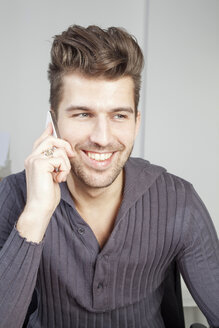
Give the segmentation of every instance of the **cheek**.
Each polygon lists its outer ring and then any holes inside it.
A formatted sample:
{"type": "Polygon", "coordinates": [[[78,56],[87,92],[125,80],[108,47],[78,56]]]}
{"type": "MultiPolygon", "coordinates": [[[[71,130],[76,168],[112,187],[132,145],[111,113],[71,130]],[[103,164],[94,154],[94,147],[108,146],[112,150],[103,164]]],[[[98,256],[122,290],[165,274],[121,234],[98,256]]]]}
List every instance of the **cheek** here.
{"type": "Polygon", "coordinates": [[[77,144],[77,143],[82,141],[87,138],[88,134],[88,129],[84,129],[84,128],[75,124],[76,125],[70,124],[67,124],[60,126],[60,130],[59,130],[61,138],[67,141],[72,145],[77,144]]]}
{"type": "Polygon", "coordinates": [[[128,147],[129,146],[133,144],[135,139],[134,131],[130,130],[128,132],[128,130],[126,131],[120,131],[119,135],[116,136],[118,136],[118,140],[123,144],[128,147]]]}

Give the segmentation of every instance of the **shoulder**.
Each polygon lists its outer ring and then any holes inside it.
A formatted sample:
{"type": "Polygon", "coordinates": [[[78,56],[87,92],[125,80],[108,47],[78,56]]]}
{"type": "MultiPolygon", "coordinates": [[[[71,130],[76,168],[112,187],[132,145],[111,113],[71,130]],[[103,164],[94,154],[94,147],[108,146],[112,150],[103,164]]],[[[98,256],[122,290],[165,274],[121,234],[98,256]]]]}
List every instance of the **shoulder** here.
{"type": "Polygon", "coordinates": [[[22,171],[14,174],[12,174],[2,179],[2,181],[0,183],[1,189],[2,187],[3,186],[8,186],[22,189],[26,188],[26,181],[25,170],[22,171]]]}
{"type": "Polygon", "coordinates": [[[161,183],[165,183],[165,184],[169,191],[188,193],[192,193],[191,192],[193,188],[192,183],[185,179],[172,173],[165,171],[167,172],[163,172],[163,174],[159,177],[158,182],[161,183]]]}
{"type": "Polygon", "coordinates": [[[176,175],[166,172],[158,178],[164,181],[168,192],[167,198],[169,204],[175,204],[176,223],[179,216],[182,223],[181,229],[182,239],[184,247],[194,247],[196,241],[199,245],[201,243],[201,239],[207,242],[211,241],[212,244],[214,244],[216,249],[218,249],[218,240],[216,230],[210,215],[203,201],[194,187],[192,183],[176,175]]]}
{"type": "Polygon", "coordinates": [[[11,175],[3,179],[0,183],[0,248],[3,246],[14,226],[24,208],[26,201],[26,190],[25,171],[19,173],[11,175]]]}
{"type": "Polygon", "coordinates": [[[24,204],[26,201],[26,182],[25,171],[23,171],[18,173],[10,175],[4,178],[0,183],[0,206],[2,206],[5,202],[7,203],[12,201],[16,203],[17,204],[24,204]]]}
{"type": "Polygon", "coordinates": [[[141,158],[130,158],[128,163],[129,167],[129,171],[135,172],[136,181],[140,182],[143,180],[147,185],[150,180],[150,186],[154,186],[163,188],[163,192],[167,191],[168,192],[177,192],[186,193],[191,192],[192,188],[193,188],[191,183],[183,178],[176,175],[167,171],[167,169],[159,165],[150,163],[150,162],[141,158]]]}

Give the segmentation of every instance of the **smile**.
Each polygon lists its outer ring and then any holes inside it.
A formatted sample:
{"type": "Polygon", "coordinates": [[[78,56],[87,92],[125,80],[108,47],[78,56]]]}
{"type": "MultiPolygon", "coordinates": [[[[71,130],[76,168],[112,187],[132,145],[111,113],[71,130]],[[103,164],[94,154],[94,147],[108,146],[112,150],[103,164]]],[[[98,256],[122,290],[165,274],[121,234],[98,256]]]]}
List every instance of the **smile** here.
{"type": "Polygon", "coordinates": [[[113,154],[114,153],[98,153],[86,151],[85,154],[86,152],[86,154],[89,158],[99,162],[104,161],[110,158],[113,154]]]}

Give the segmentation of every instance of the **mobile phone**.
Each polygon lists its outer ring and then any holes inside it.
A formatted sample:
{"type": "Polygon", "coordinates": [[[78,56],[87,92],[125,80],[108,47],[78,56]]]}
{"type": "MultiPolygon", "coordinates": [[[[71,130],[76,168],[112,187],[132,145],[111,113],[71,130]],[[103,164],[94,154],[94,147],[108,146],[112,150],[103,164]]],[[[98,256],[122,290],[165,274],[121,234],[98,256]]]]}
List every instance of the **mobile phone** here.
{"type": "Polygon", "coordinates": [[[53,123],[52,124],[53,130],[53,135],[55,138],[59,137],[58,131],[57,127],[56,120],[53,113],[50,111],[48,111],[47,114],[46,123],[46,127],[47,127],[49,122],[53,123]]]}

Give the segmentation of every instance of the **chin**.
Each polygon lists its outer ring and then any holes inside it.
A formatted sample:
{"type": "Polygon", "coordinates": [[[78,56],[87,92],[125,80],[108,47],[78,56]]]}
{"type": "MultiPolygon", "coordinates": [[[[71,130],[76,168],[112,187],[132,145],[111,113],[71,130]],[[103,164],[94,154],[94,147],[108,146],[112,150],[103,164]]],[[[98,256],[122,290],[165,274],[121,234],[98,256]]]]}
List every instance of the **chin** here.
{"type": "Polygon", "coordinates": [[[123,167],[119,168],[118,169],[113,171],[109,174],[108,172],[107,176],[105,172],[104,172],[97,174],[98,173],[91,174],[87,173],[82,170],[76,169],[72,166],[72,171],[74,178],[75,178],[82,183],[85,187],[98,189],[99,188],[106,188],[113,184],[113,183],[117,178],[122,171],[123,167]]]}
{"type": "Polygon", "coordinates": [[[83,184],[85,188],[106,188],[113,184],[119,176],[123,171],[124,166],[130,156],[132,151],[133,147],[125,152],[124,152],[123,156],[120,156],[119,160],[118,160],[108,169],[99,172],[92,169],[86,167],[81,161],[77,159],[73,159],[71,162],[71,170],[73,178],[77,180],[80,184],[83,184]]]}

